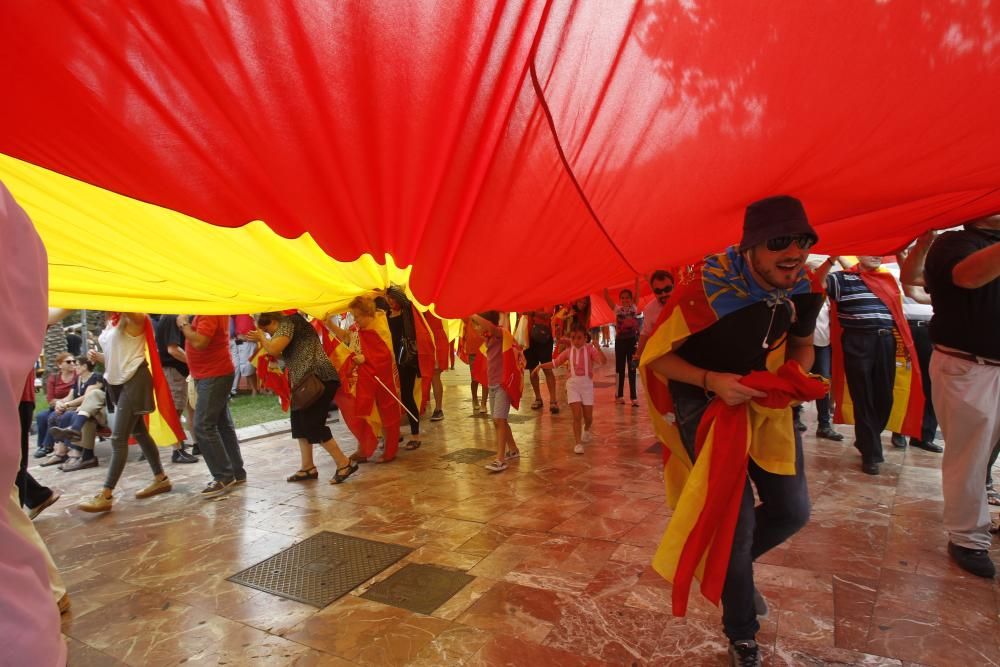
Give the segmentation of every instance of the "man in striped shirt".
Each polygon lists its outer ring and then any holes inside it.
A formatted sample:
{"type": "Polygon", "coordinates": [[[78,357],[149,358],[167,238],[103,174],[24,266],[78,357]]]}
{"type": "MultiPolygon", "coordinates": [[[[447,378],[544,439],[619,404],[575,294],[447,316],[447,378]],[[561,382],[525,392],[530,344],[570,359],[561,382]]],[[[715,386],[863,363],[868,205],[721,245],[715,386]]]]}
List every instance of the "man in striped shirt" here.
{"type": "MultiPolygon", "coordinates": [[[[879,463],[884,461],[880,435],[887,425],[892,408],[896,349],[895,321],[888,307],[869,288],[859,273],[845,271],[830,274],[827,278],[827,292],[831,300],[836,302],[838,321],[843,330],[842,343],[846,379],[854,409],[856,445],[862,455],[862,469],[866,474],[879,475],[879,463]]],[[[881,266],[881,258],[876,256],[858,256],[862,273],[875,271],[881,266]]]]}

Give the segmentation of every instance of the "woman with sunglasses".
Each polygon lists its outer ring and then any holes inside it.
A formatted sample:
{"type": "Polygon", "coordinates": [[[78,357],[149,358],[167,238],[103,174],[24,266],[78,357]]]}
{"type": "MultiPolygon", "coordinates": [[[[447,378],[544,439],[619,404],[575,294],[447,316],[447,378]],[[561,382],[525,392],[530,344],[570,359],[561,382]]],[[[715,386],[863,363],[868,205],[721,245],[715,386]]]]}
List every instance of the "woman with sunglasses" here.
{"type": "Polygon", "coordinates": [[[50,438],[47,438],[50,417],[55,411],[55,404],[69,395],[77,380],[77,369],[75,357],[70,352],[61,352],[56,359],[58,371],[49,375],[46,384],[46,398],[50,407],[37,413],[36,418],[38,446],[34,454],[34,458],[43,458],[53,453],[53,444],[50,438]]]}

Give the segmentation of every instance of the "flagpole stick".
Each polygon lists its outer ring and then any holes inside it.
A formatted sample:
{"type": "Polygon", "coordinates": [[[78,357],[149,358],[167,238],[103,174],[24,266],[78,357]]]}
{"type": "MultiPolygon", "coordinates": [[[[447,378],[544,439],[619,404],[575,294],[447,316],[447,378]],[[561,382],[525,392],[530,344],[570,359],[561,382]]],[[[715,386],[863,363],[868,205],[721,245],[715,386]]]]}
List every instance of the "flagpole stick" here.
{"type": "Polygon", "coordinates": [[[419,421],[419,418],[414,415],[409,410],[402,402],[396,394],[392,391],[382,382],[378,376],[373,373],[373,376],[382,388],[392,396],[396,401],[407,413],[410,417],[416,421],[419,421]]]}

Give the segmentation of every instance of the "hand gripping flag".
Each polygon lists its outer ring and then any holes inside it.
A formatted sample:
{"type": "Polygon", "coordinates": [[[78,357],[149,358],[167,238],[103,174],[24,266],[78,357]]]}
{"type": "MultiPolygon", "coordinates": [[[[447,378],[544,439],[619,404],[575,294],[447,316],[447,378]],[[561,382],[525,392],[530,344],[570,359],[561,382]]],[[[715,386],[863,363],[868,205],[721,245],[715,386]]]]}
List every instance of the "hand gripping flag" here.
{"type": "MultiPolygon", "coordinates": [[[[892,407],[886,429],[919,439],[921,435],[924,403],[922,379],[912,334],[902,309],[902,295],[895,277],[886,271],[861,271],[858,264],[845,271],[858,274],[872,293],[889,309],[895,323],[896,349],[892,407]]],[[[832,397],[835,403],[834,423],[855,424],[853,403],[846,380],[842,339],[842,331],[837,314],[837,303],[830,299],[830,314],[832,363],[831,367],[832,397]]]]}
{"type": "Polygon", "coordinates": [[[282,411],[288,412],[290,407],[290,387],[286,371],[280,367],[275,359],[264,351],[262,346],[259,346],[251,362],[256,370],[258,380],[263,388],[270,389],[279,399],[282,411]]]}
{"type": "MultiPolygon", "coordinates": [[[[640,361],[640,372],[646,389],[649,412],[658,438],[664,445],[664,472],[666,499],[668,505],[676,510],[688,483],[694,464],[683,445],[675,420],[673,402],[665,378],[652,370],[650,363],[661,356],[677,350],[688,337],[709,327],[723,317],[755,303],[786,299],[792,296],[816,291],[808,272],[789,290],[766,291],[751,278],[745,260],[734,246],[725,252],[714,255],[678,273],[674,291],[665,305],[640,361]]],[[[795,474],[795,451],[784,440],[753,439],[748,445],[748,453],[759,466],[775,474],[795,474]]],[[[776,370],[784,363],[785,345],[780,345],[771,351],[767,360],[768,370],[776,370]]],[[[659,551],[653,566],[669,580],[674,577],[675,565],[667,565],[659,551]]],[[[782,415],[774,417],[791,433],[792,412],[786,410],[782,415]]],[[[675,606],[675,612],[683,613],[685,606],[675,606]]],[[[676,511],[671,522],[678,520],[676,511]]]]}

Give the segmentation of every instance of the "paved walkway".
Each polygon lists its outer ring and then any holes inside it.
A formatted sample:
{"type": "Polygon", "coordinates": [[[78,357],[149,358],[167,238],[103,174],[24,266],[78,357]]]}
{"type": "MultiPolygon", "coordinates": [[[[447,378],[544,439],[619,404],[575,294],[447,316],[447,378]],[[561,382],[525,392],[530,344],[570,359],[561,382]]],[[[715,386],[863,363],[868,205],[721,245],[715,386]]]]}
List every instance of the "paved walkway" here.
{"type": "MultiPolygon", "coordinates": [[[[584,455],[573,455],[568,410],[557,416],[522,409],[511,421],[525,456],[505,473],[490,475],[477,465],[446,462],[440,456],[462,448],[491,446],[492,426],[486,418],[471,416],[467,370],[463,367],[447,374],[446,421],[424,425],[424,446],[387,465],[366,465],[343,486],[327,485],[335,466],[317,453],[322,480],[294,485],[283,481],[298,465],[296,446],[286,434],[252,441],[244,447],[250,482],[227,497],[205,501],[195,495],[209,478],[203,465],[167,465],[175,491],[141,502],[131,497],[148,479],[146,464],[130,461],[111,514],[91,517],[75,510],[72,504],[99,489],[107,460],[107,445],[99,445],[100,468],[71,473],[34,468],[40,480],[64,488],[64,498],[35,521],[66,577],[74,607],[63,624],[72,665],[352,665],[725,665],[719,612],[695,595],[689,617],[677,620],[669,614],[669,585],[647,566],[669,516],[663,504],[660,460],[645,410],[615,405],[607,369],[598,380],[595,439],[584,455]],[[477,578],[429,616],[359,598],[371,581],[322,610],[228,582],[225,578],[322,529],[415,547],[408,557],[376,578],[381,580],[409,561],[465,570],[477,578]]],[[[1000,665],[997,586],[964,574],[947,560],[941,517],[939,454],[888,448],[882,477],[863,476],[852,446],[806,438],[813,518],[792,541],[762,558],[757,568],[759,586],[770,601],[771,614],[759,636],[769,665],[1000,665]]],[[[339,423],[335,433],[350,443],[339,423]]]]}

